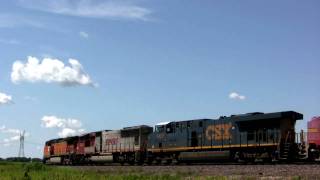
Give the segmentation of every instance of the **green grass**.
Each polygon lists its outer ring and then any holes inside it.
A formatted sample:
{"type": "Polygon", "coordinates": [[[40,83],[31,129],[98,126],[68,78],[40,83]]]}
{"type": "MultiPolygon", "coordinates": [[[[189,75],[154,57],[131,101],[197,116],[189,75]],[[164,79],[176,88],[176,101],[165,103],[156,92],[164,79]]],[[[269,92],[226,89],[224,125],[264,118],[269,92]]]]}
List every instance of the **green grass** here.
{"type": "Polygon", "coordinates": [[[185,174],[176,174],[172,175],[168,174],[156,175],[148,174],[144,174],[140,172],[131,172],[127,173],[115,172],[114,173],[110,172],[85,171],[78,170],[67,167],[63,167],[47,166],[40,163],[18,163],[0,162],[0,180],[23,179],[27,180],[31,179],[40,180],[54,179],[65,180],[63,179],[69,180],[92,179],[96,180],[103,179],[116,179],[123,180],[121,179],[130,180],[144,180],[153,179],[164,180],[183,179],[188,178],[185,174]]]}

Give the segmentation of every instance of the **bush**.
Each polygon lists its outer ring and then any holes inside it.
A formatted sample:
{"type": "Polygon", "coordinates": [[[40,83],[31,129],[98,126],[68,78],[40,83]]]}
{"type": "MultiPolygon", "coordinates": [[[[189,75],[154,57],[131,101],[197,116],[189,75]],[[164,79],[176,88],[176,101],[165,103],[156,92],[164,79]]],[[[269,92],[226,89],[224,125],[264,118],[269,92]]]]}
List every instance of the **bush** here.
{"type": "Polygon", "coordinates": [[[47,166],[46,166],[41,163],[37,163],[39,162],[35,163],[31,163],[23,164],[22,165],[25,170],[32,171],[43,171],[47,170],[47,166]]]}

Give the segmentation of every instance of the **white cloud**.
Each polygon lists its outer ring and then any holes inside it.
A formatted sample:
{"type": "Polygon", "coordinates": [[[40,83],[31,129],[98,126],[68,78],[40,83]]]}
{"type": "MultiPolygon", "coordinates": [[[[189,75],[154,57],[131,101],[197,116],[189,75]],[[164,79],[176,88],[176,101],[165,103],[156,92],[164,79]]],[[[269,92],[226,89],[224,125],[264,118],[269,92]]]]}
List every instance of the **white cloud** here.
{"type": "Polygon", "coordinates": [[[246,96],[238,94],[237,92],[233,92],[229,94],[229,98],[231,99],[240,100],[245,100],[246,98],[246,96]]]}
{"type": "Polygon", "coordinates": [[[62,0],[58,1],[44,0],[20,0],[20,4],[24,7],[41,11],[53,13],[57,14],[74,16],[94,18],[124,19],[143,20],[149,20],[148,16],[153,12],[146,8],[133,4],[133,1],[125,1],[103,0],[105,1],[97,0],[62,0]]]}
{"type": "MultiPolygon", "coordinates": [[[[5,134],[7,135],[5,136],[9,136],[9,137],[4,138],[2,142],[2,144],[6,147],[11,146],[13,142],[14,143],[20,140],[20,136],[23,131],[18,129],[8,128],[6,126],[2,125],[1,127],[0,125],[0,133],[5,134]]],[[[27,132],[25,132],[25,137],[28,137],[30,134],[27,132]]]]}
{"type": "Polygon", "coordinates": [[[86,130],[82,129],[82,124],[79,120],[70,118],[64,119],[66,118],[61,118],[54,116],[45,116],[41,119],[42,123],[42,126],[46,128],[56,128],[60,129],[60,132],[58,132],[58,136],[61,137],[73,136],[79,134],[86,132],[84,131],[86,130]]]}
{"type": "Polygon", "coordinates": [[[67,128],[65,127],[74,128],[80,128],[82,127],[82,123],[79,120],[70,118],[69,119],[59,118],[55,116],[44,116],[42,119],[42,120],[44,127],[49,128],[57,127],[60,128],[67,128]]]}
{"type": "Polygon", "coordinates": [[[73,136],[77,134],[77,131],[73,129],[67,128],[63,128],[61,132],[58,133],[59,138],[60,137],[64,137],[73,136]]]}
{"type": "Polygon", "coordinates": [[[30,82],[40,82],[53,83],[57,83],[63,86],[71,86],[80,85],[95,86],[91,79],[89,75],[85,73],[82,66],[77,59],[69,59],[70,66],[65,65],[63,62],[58,59],[44,58],[41,62],[35,57],[29,56],[26,63],[19,61],[14,62],[12,67],[11,78],[12,83],[18,83],[23,81],[30,82]]]}
{"type": "Polygon", "coordinates": [[[1,93],[0,91],[0,105],[8,104],[13,103],[12,98],[13,97],[4,93],[1,93]]]}
{"type": "Polygon", "coordinates": [[[85,38],[85,39],[89,38],[89,34],[83,31],[80,31],[79,33],[80,37],[85,38]]]}
{"type": "Polygon", "coordinates": [[[81,133],[85,133],[85,129],[78,129],[78,132],[81,133]]]}

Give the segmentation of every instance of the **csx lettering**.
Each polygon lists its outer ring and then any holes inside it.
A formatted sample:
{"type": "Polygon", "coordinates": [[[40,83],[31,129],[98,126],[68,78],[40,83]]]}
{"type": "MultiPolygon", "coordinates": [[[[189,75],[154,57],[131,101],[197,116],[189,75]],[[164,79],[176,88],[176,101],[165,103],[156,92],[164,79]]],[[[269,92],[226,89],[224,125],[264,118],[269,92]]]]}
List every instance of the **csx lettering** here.
{"type": "Polygon", "coordinates": [[[226,124],[223,124],[211,125],[207,127],[206,132],[206,136],[207,140],[227,140],[232,138],[230,131],[232,127],[232,124],[230,123],[226,124]]]}

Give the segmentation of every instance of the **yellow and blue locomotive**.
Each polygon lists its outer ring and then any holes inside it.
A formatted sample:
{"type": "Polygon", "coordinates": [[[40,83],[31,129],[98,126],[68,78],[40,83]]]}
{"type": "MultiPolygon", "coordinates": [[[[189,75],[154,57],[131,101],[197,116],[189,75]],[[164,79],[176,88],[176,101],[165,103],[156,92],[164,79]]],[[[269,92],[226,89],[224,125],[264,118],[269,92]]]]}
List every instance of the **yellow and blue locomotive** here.
{"type": "Polygon", "coordinates": [[[149,161],[158,161],[165,160],[169,162],[173,160],[180,161],[204,161],[227,160],[247,161],[250,160],[287,160],[296,158],[297,155],[295,139],[296,135],[295,130],[295,121],[303,118],[302,114],[291,111],[286,112],[268,113],[266,114],[257,112],[239,115],[233,115],[229,117],[224,116],[217,119],[203,119],[164,123],[158,124],[155,128],[155,132],[149,135],[148,142],[148,153],[149,161]]]}

